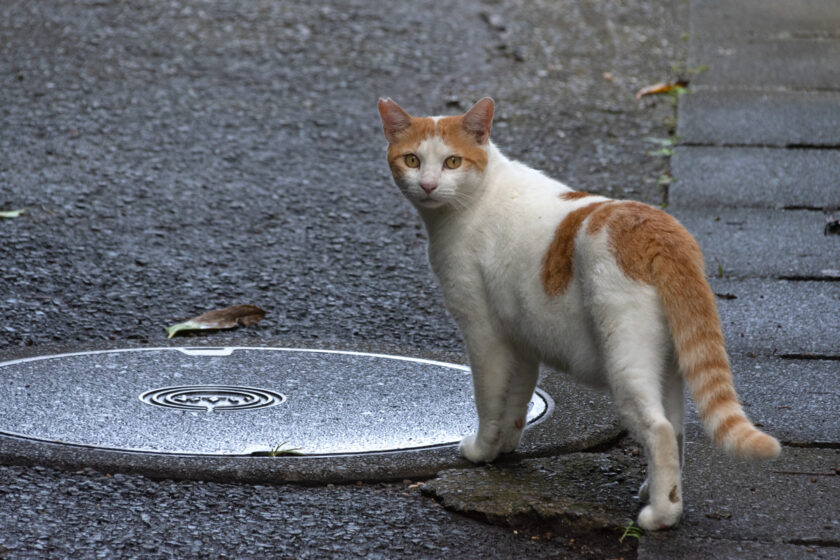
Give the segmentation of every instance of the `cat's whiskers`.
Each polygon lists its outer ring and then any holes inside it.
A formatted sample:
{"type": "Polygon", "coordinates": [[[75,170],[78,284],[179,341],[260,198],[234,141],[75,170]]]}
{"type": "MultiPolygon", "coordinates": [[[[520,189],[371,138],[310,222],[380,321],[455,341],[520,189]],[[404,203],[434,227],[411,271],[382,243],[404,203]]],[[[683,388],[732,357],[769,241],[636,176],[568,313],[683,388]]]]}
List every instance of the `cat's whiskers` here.
{"type": "Polygon", "coordinates": [[[459,210],[466,210],[474,198],[472,194],[467,193],[460,191],[456,191],[451,201],[453,205],[459,210]]]}

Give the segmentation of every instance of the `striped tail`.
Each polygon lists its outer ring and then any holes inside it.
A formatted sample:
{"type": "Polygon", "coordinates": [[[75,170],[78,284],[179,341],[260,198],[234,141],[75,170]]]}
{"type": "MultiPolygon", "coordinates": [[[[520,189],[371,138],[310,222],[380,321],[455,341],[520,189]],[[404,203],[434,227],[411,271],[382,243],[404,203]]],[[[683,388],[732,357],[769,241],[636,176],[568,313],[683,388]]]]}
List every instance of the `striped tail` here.
{"type": "Polygon", "coordinates": [[[680,371],[688,385],[707,433],[716,444],[735,457],[753,460],[763,460],[775,458],[782,451],[779,442],[771,436],[759,430],[747,419],[734,389],[732,375],[713,293],[705,278],[702,253],[693,238],[685,231],[680,253],[668,251],[655,257],[651,263],[651,278],[657,290],[667,318],[676,350],[680,371]]]}

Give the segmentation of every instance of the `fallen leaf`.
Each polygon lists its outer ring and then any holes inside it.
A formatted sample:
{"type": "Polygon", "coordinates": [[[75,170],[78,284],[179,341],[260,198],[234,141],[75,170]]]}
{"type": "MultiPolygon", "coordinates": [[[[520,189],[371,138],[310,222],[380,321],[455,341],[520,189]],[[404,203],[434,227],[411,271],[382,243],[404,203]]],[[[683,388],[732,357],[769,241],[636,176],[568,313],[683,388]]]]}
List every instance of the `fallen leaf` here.
{"type": "Polygon", "coordinates": [[[10,219],[19,217],[23,213],[25,212],[25,209],[17,209],[19,210],[0,211],[0,218],[6,218],[10,219]]]}
{"type": "Polygon", "coordinates": [[[715,294],[718,298],[728,300],[737,299],[737,296],[733,294],[729,293],[715,293],[715,294]]]}
{"type": "Polygon", "coordinates": [[[684,80],[680,80],[675,82],[662,82],[640,89],[635,96],[638,101],[644,96],[660,94],[665,94],[685,88],[688,84],[688,82],[684,80]]]}
{"type": "Polygon", "coordinates": [[[168,338],[172,338],[177,333],[184,330],[229,329],[239,325],[246,326],[252,325],[263,319],[266,312],[257,306],[244,304],[246,305],[236,305],[222,309],[210,311],[184,322],[173,325],[167,328],[168,338]]]}

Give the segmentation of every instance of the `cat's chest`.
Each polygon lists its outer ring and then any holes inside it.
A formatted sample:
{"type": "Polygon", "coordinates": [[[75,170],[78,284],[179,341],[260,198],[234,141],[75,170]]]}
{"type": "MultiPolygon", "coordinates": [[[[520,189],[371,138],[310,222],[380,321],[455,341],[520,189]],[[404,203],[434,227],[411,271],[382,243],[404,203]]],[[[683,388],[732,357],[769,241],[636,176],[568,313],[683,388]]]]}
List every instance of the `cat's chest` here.
{"type": "Polygon", "coordinates": [[[490,310],[495,317],[502,320],[518,320],[530,301],[541,298],[539,272],[545,252],[551,240],[557,218],[544,210],[527,213],[516,211],[508,205],[506,213],[486,214],[476,223],[466,224],[438,236],[429,246],[429,259],[450,308],[460,308],[469,313],[469,308],[479,305],[490,310]]]}

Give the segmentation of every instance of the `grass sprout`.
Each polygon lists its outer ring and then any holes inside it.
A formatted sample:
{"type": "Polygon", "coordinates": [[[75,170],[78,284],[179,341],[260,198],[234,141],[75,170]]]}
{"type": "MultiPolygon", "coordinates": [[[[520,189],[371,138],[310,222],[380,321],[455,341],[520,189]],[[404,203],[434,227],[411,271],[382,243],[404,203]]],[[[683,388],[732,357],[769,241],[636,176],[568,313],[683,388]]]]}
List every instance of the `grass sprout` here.
{"type": "Polygon", "coordinates": [[[618,527],[617,530],[622,532],[622,536],[618,539],[621,544],[626,538],[630,537],[638,539],[643,536],[644,532],[641,528],[635,525],[633,521],[630,521],[627,526],[623,527],[618,527]]]}
{"type": "Polygon", "coordinates": [[[273,447],[268,453],[268,457],[275,457],[293,455],[303,455],[300,448],[296,448],[284,447],[288,442],[283,442],[273,447]]]}

